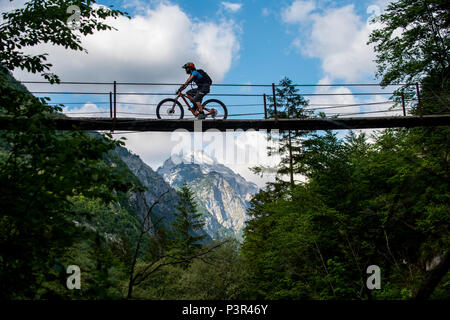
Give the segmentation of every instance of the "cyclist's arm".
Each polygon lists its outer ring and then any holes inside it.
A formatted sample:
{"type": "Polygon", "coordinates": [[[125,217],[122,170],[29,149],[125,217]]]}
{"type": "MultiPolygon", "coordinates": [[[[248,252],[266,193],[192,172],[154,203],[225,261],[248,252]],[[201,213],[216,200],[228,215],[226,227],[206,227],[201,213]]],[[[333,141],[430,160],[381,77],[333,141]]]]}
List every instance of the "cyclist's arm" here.
{"type": "Polygon", "coordinates": [[[194,77],[192,74],[181,87],[180,86],[179,92],[181,92],[188,86],[191,81],[192,83],[192,81],[194,77]]]}

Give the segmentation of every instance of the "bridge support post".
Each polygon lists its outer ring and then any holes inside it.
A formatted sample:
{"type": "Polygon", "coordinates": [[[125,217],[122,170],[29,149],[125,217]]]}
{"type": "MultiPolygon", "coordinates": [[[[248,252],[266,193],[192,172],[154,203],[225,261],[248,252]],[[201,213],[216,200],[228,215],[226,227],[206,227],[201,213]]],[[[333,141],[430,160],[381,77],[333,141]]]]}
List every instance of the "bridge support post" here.
{"type": "Polygon", "coordinates": [[[420,117],[422,118],[423,113],[422,108],[422,104],[420,98],[419,84],[417,82],[416,84],[416,92],[418,101],[419,113],[420,117]]]}
{"type": "Polygon", "coordinates": [[[272,83],[273,99],[274,105],[274,109],[275,121],[279,120],[277,118],[277,107],[276,100],[275,85],[276,84],[272,83]]]}
{"type": "Polygon", "coordinates": [[[267,119],[267,113],[266,98],[266,94],[263,94],[264,106],[264,118],[267,119]]]}
{"type": "Polygon", "coordinates": [[[112,92],[109,92],[109,96],[110,108],[110,117],[112,120],[113,116],[113,112],[112,97],[112,92]]]}
{"type": "Polygon", "coordinates": [[[116,109],[117,93],[117,84],[115,80],[114,82],[114,111],[113,124],[113,128],[112,132],[114,132],[114,130],[116,119],[116,109]]]}
{"type": "Polygon", "coordinates": [[[401,95],[402,103],[403,115],[404,116],[406,116],[405,103],[404,94],[402,90],[401,95]]]}

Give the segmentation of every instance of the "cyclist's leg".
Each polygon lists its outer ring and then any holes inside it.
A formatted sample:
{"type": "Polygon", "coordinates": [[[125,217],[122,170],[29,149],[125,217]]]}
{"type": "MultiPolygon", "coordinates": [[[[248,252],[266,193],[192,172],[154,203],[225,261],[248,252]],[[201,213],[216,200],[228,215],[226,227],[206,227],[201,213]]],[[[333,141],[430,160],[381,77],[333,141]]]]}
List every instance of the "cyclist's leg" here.
{"type": "MultiPolygon", "coordinates": [[[[204,115],[208,116],[209,115],[213,115],[213,117],[215,116],[216,112],[217,111],[213,108],[210,108],[210,109],[203,106],[202,105],[202,110],[208,112],[204,115]]],[[[202,89],[203,95],[204,98],[210,91],[210,87],[209,85],[205,85],[202,89]]]]}
{"type": "Polygon", "coordinates": [[[186,95],[187,97],[193,104],[191,112],[195,115],[199,114],[197,113],[198,107],[196,103],[195,102],[195,97],[198,93],[198,88],[194,88],[196,89],[192,89],[186,92],[186,95]]]}
{"type": "Polygon", "coordinates": [[[198,112],[201,113],[203,113],[203,109],[202,102],[203,98],[205,95],[205,93],[200,90],[199,90],[192,101],[196,104],[198,112]]]}
{"type": "MultiPolygon", "coordinates": [[[[203,98],[210,92],[208,84],[204,86],[200,87],[195,97],[194,96],[194,100],[197,105],[199,109],[200,113],[203,113],[203,109],[202,102],[203,98]]],[[[207,111],[209,111],[208,108],[207,111]]]]}

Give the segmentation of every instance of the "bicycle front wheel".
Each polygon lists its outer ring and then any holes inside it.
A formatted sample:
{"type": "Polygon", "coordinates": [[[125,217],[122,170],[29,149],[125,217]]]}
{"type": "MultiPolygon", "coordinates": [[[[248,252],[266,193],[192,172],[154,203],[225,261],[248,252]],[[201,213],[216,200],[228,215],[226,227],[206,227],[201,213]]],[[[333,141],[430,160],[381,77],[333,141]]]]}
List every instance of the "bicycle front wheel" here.
{"type": "Polygon", "coordinates": [[[169,98],[162,100],[157,106],[156,110],[156,114],[158,119],[183,119],[184,115],[184,111],[182,106],[180,102],[175,99],[171,98],[169,98]]]}
{"type": "Polygon", "coordinates": [[[203,105],[204,108],[206,108],[205,113],[209,113],[213,109],[215,109],[215,116],[210,115],[206,116],[209,118],[222,119],[226,119],[228,115],[228,112],[226,107],[224,103],[219,100],[215,99],[211,99],[206,101],[203,105]]]}

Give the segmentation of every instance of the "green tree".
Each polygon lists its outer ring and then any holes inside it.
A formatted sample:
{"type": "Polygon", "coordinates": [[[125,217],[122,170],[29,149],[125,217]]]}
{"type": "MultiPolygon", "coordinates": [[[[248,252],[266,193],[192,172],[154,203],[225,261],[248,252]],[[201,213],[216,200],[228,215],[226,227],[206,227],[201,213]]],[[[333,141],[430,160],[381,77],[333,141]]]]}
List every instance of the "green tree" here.
{"type": "MultiPolygon", "coordinates": [[[[271,188],[256,195],[248,212],[250,216],[245,233],[243,252],[251,275],[250,284],[253,298],[379,299],[400,299],[419,298],[449,299],[449,263],[450,259],[448,229],[450,219],[449,158],[450,143],[448,127],[407,129],[386,130],[373,137],[374,143],[369,143],[364,135],[349,134],[345,139],[339,139],[335,133],[328,131],[323,134],[310,134],[303,144],[302,155],[295,164],[308,181],[293,188],[271,188]],[[382,269],[382,290],[368,291],[365,286],[366,268],[374,263],[382,269]],[[431,261],[438,265],[431,270],[431,261]]],[[[448,109],[448,41],[449,12],[448,1],[417,1],[401,0],[390,4],[380,19],[384,27],[372,33],[370,41],[376,44],[378,75],[383,77],[382,84],[419,82],[422,86],[421,97],[425,113],[442,112],[448,109]]]]}
{"type": "Polygon", "coordinates": [[[426,291],[429,296],[442,299],[448,297],[448,276],[440,267],[430,273],[423,267],[439,257],[443,262],[448,255],[449,188],[448,177],[448,142],[427,140],[423,134],[419,139],[416,132],[404,130],[387,130],[377,136],[373,144],[367,143],[365,136],[351,133],[344,139],[339,139],[331,132],[321,135],[313,135],[304,143],[303,172],[309,181],[292,189],[285,189],[273,195],[267,189],[256,195],[249,210],[250,219],[247,224],[243,249],[251,276],[250,283],[254,297],[259,298],[375,299],[407,299],[426,291]],[[380,266],[383,273],[382,291],[369,292],[366,288],[366,267],[373,264],[380,266]],[[436,281],[436,274],[440,275],[441,281],[436,281]]]}
{"type": "MultiPolygon", "coordinates": [[[[268,134],[267,139],[274,146],[268,146],[268,156],[279,155],[280,159],[280,163],[275,168],[271,167],[258,166],[251,168],[253,172],[262,175],[268,172],[276,171],[277,175],[276,179],[278,184],[284,184],[283,180],[278,177],[278,175],[282,177],[288,175],[289,177],[290,186],[294,187],[294,175],[299,172],[298,161],[302,154],[302,142],[307,132],[303,130],[282,130],[277,134],[272,133],[268,134]]],[[[276,98],[269,96],[269,104],[267,112],[269,118],[275,118],[275,102],[276,104],[276,110],[277,118],[283,119],[300,118],[306,118],[311,116],[312,112],[307,110],[308,102],[298,92],[291,79],[283,78],[279,83],[275,90],[276,98]]]]}
{"type": "Polygon", "coordinates": [[[8,130],[0,131],[0,139],[2,146],[0,157],[0,199],[2,206],[0,213],[0,263],[1,291],[6,298],[25,297],[31,298],[52,267],[71,244],[78,230],[74,222],[77,211],[71,201],[72,197],[82,195],[88,198],[98,198],[105,202],[109,202],[116,198],[114,191],[128,191],[133,185],[122,172],[115,172],[103,162],[104,154],[121,144],[106,137],[97,138],[82,132],[74,131],[67,133],[56,131],[46,119],[47,115],[53,112],[52,108],[26,92],[15,90],[8,86],[4,75],[0,75],[0,95],[5,103],[2,112],[14,115],[10,120],[14,125],[8,130]]]}
{"type": "Polygon", "coordinates": [[[207,235],[195,235],[203,232],[204,223],[201,219],[201,214],[198,213],[197,206],[193,193],[185,181],[180,191],[178,192],[179,196],[179,200],[175,208],[178,211],[174,213],[175,220],[171,224],[174,229],[174,247],[178,255],[185,256],[190,256],[203,246],[201,242],[207,235]]]}
{"type": "Polygon", "coordinates": [[[240,254],[240,248],[238,242],[234,239],[227,239],[224,244],[209,255],[202,259],[197,259],[193,261],[189,268],[185,270],[177,280],[175,291],[178,295],[176,298],[191,300],[225,300],[242,299],[247,298],[247,281],[248,275],[243,262],[243,258],[240,254]]]}
{"type": "Polygon", "coordinates": [[[124,171],[115,171],[103,161],[106,153],[124,143],[120,141],[114,141],[110,135],[96,137],[80,131],[63,132],[57,131],[49,119],[62,109],[47,104],[48,99],[34,97],[13,79],[9,71],[21,68],[33,73],[39,73],[51,82],[58,81],[58,76],[44,73],[51,67],[45,63],[45,54],[33,56],[24,54],[21,49],[44,42],[64,46],[71,49],[81,49],[79,36],[66,25],[68,5],[79,5],[81,13],[79,34],[84,35],[110,28],[99,21],[109,17],[117,17],[121,12],[103,9],[95,9],[93,1],[41,1],[35,0],[27,3],[25,8],[3,14],[4,21],[0,27],[0,115],[6,119],[4,123],[6,130],[0,131],[0,201],[2,205],[0,212],[0,298],[9,299],[34,298],[50,294],[53,289],[44,287],[46,282],[56,280],[54,270],[59,270],[59,276],[65,273],[65,266],[61,262],[64,255],[81,234],[81,230],[74,222],[82,217],[71,200],[78,196],[94,199],[107,203],[115,199],[117,192],[130,190],[133,185],[124,171]]]}
{"type": "MultiPolygon", "coordinates": [[[[419,1],[399,0],[388,5],[386,12],[378,18],[383,27],[371,33],[369,43],[375,43],[375,50],[377,54],[378,76],[382,78],[382,85],[406,82],[406,84],[417,83],[421,85],[420,99],[424,114],[448,113],[450,98],[450,83],[448,75],[450,74],[450,35],[449,31],[450,21],[450,5],[448,1],[436,0],[423,0],[419,1]]],[[[446,127],[440,128],[419,128],[407,130],[406,137],[413,147],[408,150],[412,152],[405,157],[411,165],[411,169],[426,167],[429,174],[425,180],[431,184],[428,188],[423,190],[427,197],[426,205],[428,212],[440,212],[438,216],[447,217],[448,206],[441,207],[436,201],[435,196],[447,198],[449,189],[434,181],[428,181],[434,177],[438,177],[448,184],[448,157],[450,128],[446,127]],[[437,193],[432,197],[425,190],[432,190],[437,193]],[[439,185],[439,189],[434,189],[439,185]]],[[[439,277],[435,277],[432,271],[429,276],[435,280],[423,282],[423,286],[418,290],[417,295],[423,298],[429,297],[438,284],[440,279],[444,277],[449,268],[448,262],[450,258],[448,250],[435,248],[428,253],[443,256],[441,264],[448,267],[436,269],[441,270],[439,277]]],[[[419,102],[414,106],[413,113],[418,113],[419,102]]],[[[425,187],[419,182],[415,187],[425,187]]],[[[404,87],[399,90],[409,90],[404,87]]],[[[408,94],[412,96],[411,89],[408,94]]]]}
{"type": "Polygon", "coordinates": [[[336,212],[325,205],[320,196],[301,186],[297,185],[294,189],[288,189],[285,195],[273,201],[260,205],[257,209],[252,207],[253,218],[249,219],[245,232],[245,239],[242,250],[250,276],[251,298],[264,299],[282,299],[331,298],[335,296],[336,285],[328,278],[330,271],[327,267],[327,258],[332,256],[330,249],[336,242],[338,235],[336,224],[336,212]]]}
{"type": "Polygon", "coordinates": [[[81,36],[92,34],[97,31],[114,29],[102,21],[109,17],[116,18],[128,14],[121,11],[97,5],[95,0],[29,0],[23,8],[1,14],[4,20],[0,26],[0,63],[6,69],[12,71],[17,68],[33,73],[39,73],[51,83],[59,82],[58,76],[49,72],[52,65],[46,62],[46,53],[34,55],[24,53],[22,49],[45,43],[62,46],[67,49],[85,51],[81,44],[81,36]],[[72,29],[68,20],[72,13],[67,13],[68,8],[74,5],[79,8],[79,20],[76,31],[72,29]]]}
{"type": "Polygon", "coordinates": [[[198,243],[206,237],[206,235],[196,236],[193,234],[202,230],[203,222],[199,221],[200,216],[197,212],[193,194],[185,182],[182,189],[179,193],[180,199],[176,208],[179,212],[175,214],[175,221],[172,222],[174,229],[168,232],[161,227],[160,223],[164,217],[163,217],[152,223],[151,214],[154,207],[159,204],[163,197],[169,190],[161,194],[157,200],[149,207],[146,214],[141,222],[140,231],[136,242],[134,255],[130,263],[127,299],[135,297],[146,298],[152,298],[164,296],[166,291],[170,291],[170,288],[166,290],[165,284],[168,277],[172,275],[171,270],[178,265],[185,269],[189,266],[192,261],[196,259],[204,259],[217,248],[223,245],[223,243],[212,244],[211,246],[198,243]],[[142,245],[147,242],[146,250],[140,254],[142,245]]]}
{"type": "Polygon", "coordinates": [[[145,284],[136,289],[136,295],[148,299],[160,299],[164,300],[168,299],[172,300],[176,299],[189,300],[222,300],[245,299],[249,297],[247,292],[248,284],[247,279],[248,275],[240,251],[239,243],[234,239],[228,239],[223,242],[216,249],[206,256],[193,260],[187,268],[181,265],[169,265],[147,280],[145,284]]]}
{"type": "MultiPolygon", "coordinates": [[[[399,0],[389,4],[384,13],[377,18],[383,27],[372,32],[368,43],[374,43],[377,56],[376,60],[378,69],[377,76],[381,78],[381,85],[398,84],[402,83],[411,84],[418,83],[422,85],[421,97],[424,108],[424,113],[448,112],[450,97],[450,84],[449,79],[450,69],[450,35],[449,31],[450,21],[450,6],[447,0],[399,0]]],[[[414,91],[411,87],[404,87],[396,91],[406,90],[411,98],[414,91]]]]}

